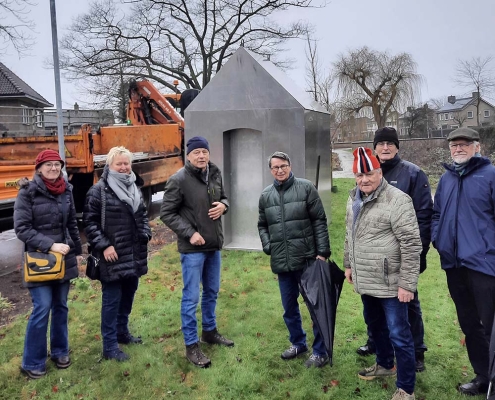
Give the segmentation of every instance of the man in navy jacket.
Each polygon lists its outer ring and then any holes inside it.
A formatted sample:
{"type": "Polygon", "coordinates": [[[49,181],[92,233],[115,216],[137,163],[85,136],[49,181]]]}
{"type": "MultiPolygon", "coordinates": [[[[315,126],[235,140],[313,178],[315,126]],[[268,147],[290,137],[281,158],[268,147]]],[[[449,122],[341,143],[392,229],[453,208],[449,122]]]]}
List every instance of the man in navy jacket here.
{"type": "MultiPolygon", "coordinates": [[[[380,164],[384,177],[390,185],[394,186],[411,197],[419,226],[422,245],[422,251],[420,255],[420,274],[427,268],[426,257],[428,252],[431,238],[431,223],[433,203],[430,186],[426,174],[416,165],[400,158],[399,153],[399,140],[396,130],[390,126],[376,130],[374,140],[374,149],[380,164]]],[[[424,353],[427,349],[424,340],[424,327],[418,294],[416,290],[413,300],[408,303],[408,316],[415,347],[416,371],[421,372],[425,370],[424,359],[424,353]]],[[[375,352],[375,345],[371,334],[368,329],[368,342],[356,350],[359,355],[366,356],[375,352]]]]}
{"type": "Polygon", "coordinates": [[[479,132],[468,128],[458,128],[450,133],[447,139],[453,161],[451,165],[444,164],[446,171],[440,180],[435,194],[432,224],[432,243],[439,253],[442,267],[446,273],[448,287],[456,308],[460,326],[466,338],[466,346],[470,362],[476,375],[472,381],[459,386],[458,390],[465,395],[477,395],[487,392],[489,380],[489,339],[491,335],[495,309],[495,168],[488,159],[480,156],[479,132]]]}

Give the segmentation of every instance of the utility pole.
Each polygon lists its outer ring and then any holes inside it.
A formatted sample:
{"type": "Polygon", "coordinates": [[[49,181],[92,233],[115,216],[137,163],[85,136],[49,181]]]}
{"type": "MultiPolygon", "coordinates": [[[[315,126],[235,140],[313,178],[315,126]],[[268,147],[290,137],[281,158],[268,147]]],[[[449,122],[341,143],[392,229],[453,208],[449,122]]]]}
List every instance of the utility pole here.
{"type": "MultiPolygon", "coordinates": [[[[55,89],[56,99],[57,121],[58,141],[60,158],[61,157],[65,164],[65,151],[64,137],[63,120],[62,107],[61,90],[60,75],[59,64],[58,41],[57,29],[56,14],[55,0],[50,0],[51,25],[52,35],[53,60],[54,66],[55,89]]],[[[64,166],[65,171],[65,165],[64,166]]]]}

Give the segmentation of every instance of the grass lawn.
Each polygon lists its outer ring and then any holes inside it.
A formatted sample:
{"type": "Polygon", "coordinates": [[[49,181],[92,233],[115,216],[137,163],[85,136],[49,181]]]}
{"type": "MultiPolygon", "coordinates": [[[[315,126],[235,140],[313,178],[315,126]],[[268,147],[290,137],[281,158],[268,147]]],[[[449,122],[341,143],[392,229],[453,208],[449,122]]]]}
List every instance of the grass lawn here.
{"type": "MultiPolygon", "coordinates": [[[[150,260],[150,272],[141,279],[130,321],[131,332],[143,336],[144,345],[125,346],[132,359],[123,363],[101,360],[100,314],[101,292],[99,283],[77,278],[69,295],[69,325],[73,364],[68,370],[57,370],[51,362],[47,363],[48,375],[40,380],[31,381],[22,376],[19,370],[28,315],[21,316],[12,324],[0,330],[0,399],[187,399],[354,399],[387,400],[395,390],[394,379],[368,382],[357,379],[357,371],[373,363],[375,359],[359,357],[354,350],[366,341],[366,329],[363,321],[361,299],[346,282],[338,308],[334,357],[334,365],[318,370],[304,368],[305,357],[289,361],[280,359],[280,353],[290,345],[286,328],[282,319],[282,310],[276,277],[270,270],[268,257],[261,253],[242,251],[222,251],[222,282],[217,311],[219,331],[236,342],[234,348],[203,346],[204,351],[212,360],[212,367],[203,371],[186,362],[180,324],[181,274],[176,244],[166,246],[150,260]]],[[[468,381],[474,376],[467,358],[453,303],[449,297],[445,279],[436,250],[430,250],[427,270],[420,276],[419,289],[429,350],[426,354],[426,372],[417,375],[416,398],[443,400],[466,399],[455,391],[457,385],[468,381]]],[[[331,199],[331,217],[330,232],[333,259],[341,266],[343,255],[345,205],[349,189],[353,186],[353,179],[337,179],[337,193],[321,195],[326,204],[331,199]]],[[[301,300],[304,326],[308,334],[308,343],[312,344],[312,332],[308,313],[301,300]]]]}

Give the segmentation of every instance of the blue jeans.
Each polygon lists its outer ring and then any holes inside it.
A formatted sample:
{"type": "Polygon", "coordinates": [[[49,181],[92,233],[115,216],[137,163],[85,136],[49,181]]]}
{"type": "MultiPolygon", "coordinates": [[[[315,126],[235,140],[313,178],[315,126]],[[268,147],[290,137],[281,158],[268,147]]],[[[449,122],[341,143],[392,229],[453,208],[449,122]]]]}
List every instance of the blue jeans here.
{"type": "Polygon", "coordinates": [[[129,333],[128,326],[129,316],[131,312],[135,293],[138,287],[139,277],[131,277],[110,282],[102,282],[102,299],[101,322],[101,330],[103,341],[103,352],[108,353],[114,350],[118,349],[117,335],[125,334],[129,333]]]}
{"type": "MultiPolygon", "coordinates": [[[[427,351],[427,347],[424,341],[424,326],[422,317],[422,313],[420,303],[417,290],[414,294],[414,298],[408,304],[408,318],[414,342],[415,351],[416,355],[420,355],[427,351]]],[[[375,345],[371,331],[370,331],[368,327],[368,339],[367,344],[369,348],[373,350],[375,349],[375,345]]]]}
{"type": "Polygon", "coordinates": [[[362,300],[364,307],[364,315],[365,321],[370,329],[376,345],[376,360],[377,364],[385,368],[389,369],[394,366],[394,351],[397,364],[397,377],[396,386],[410,394],[414,392],[415,381],[416,377],[415,368],[415,357],[414,344],[408,319],[408,303],[403,303],[399,301],[397,297],[391,298],[378,298],[366,295],[362,295],[362,300]]]}
{"type": "MultiPolygon", "coordinates": [[[[303,270],[296,271],[278,274],[278,279],[282,303],[284,311],[283,318],[289,332],[289,339],[291,344],[299,348],[306,347],[306,334],[302,326],[302,321],[298,301],[299,293],[299,283],[303,270]]],[[[327,354],[322,336],[313,322],[314,343],[313,341],[313,354],[320,356],[324,356],[327,354]]]]}
{"type": "Polygon", "coordinates": [[[208,251],[210,252],[181,253],[180,258],[182,267],[183,289],[181,305],[181,312],[182,330],[186,347],[199,341],[197,330],[197,323],[196,312],[199,301],[200,291],[200,283],[203,287],[201,300],[202,322],[202,327],[203,331],[210,331],[216,329],[216,316],[215,312],[220,284],[220,279],[221,257],[220,251],[208,251]]]}
{"type": "Polygon", "coordinates": [[[51,312],[50,339],[50,355],[53,359],[69,355],[68,332],[68,314],[67,299],[70,285],[69,281],[63,283],[29,288],[30,293],[33,305],[33,309],[27,325],[22,363],[22,368],[26,370],[46,370],[47,348],[47,334],[49,317],[51,312]]]}

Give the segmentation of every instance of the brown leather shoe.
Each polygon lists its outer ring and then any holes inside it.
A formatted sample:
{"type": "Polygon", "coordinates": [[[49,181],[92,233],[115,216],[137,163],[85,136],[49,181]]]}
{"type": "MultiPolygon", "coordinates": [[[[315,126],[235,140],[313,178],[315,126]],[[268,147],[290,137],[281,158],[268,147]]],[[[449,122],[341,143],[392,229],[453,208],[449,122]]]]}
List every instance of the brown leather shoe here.
{"type": "Polygon", "coordinates": [[[192,363],[196,366],[200,368],[208,368],[211,364],[211,360],[207,358],[201,350],[198,342],[191,345],[186,346],[186,358],[192,363]]]}
{"type": "Polygon", "coordinates": [[[203,343],[214,344],[223,345],[229,347],[235,346],[233,341],[226,338],[221,335],[216,328],[214,330],[210,331],[203,331],[201,337],[200,341],[203,343]]]}

